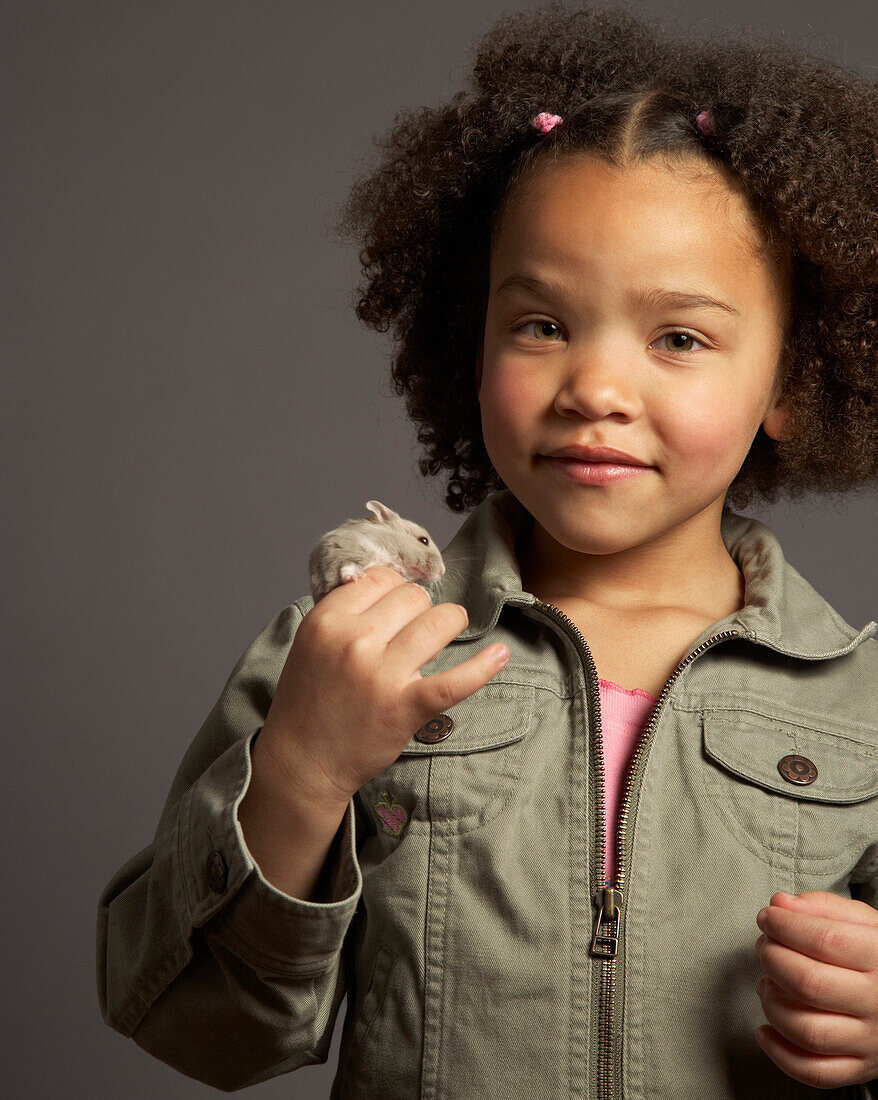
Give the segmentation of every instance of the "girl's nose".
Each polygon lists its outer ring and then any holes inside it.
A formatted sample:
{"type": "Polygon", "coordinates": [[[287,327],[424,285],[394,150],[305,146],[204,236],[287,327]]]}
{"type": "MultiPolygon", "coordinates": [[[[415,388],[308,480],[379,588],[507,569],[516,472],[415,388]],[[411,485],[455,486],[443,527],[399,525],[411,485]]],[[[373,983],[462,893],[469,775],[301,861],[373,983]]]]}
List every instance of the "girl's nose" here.
{"type": "Polygon", "coordinates": [[[584,416],[594,419],[617,413],[632,417],[637,415],[642,403],[634,382],[633,373],[616,354],[592,351],[571,361],[567,370],[560,378],[555,400],[555,407],[559,413],[577,412],[584,416]]]}

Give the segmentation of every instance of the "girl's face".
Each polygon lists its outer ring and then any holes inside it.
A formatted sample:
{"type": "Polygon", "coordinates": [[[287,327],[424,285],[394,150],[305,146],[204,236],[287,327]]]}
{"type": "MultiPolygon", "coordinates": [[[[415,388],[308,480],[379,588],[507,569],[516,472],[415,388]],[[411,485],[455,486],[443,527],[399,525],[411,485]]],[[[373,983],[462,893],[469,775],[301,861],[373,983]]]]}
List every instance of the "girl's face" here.
{"type": "Polygon", "coordinates": [[[775,404],[785,304],[772,272],[753,252],[755,238],[743,202],[708,165],[669,167],[656,160],[622,171],[592,156],[544,164],[511,195],[492,252],[485,329],[476,372],[485,446],[498,474],[536,520],[536,536],[544,552],[557,552],[561,564],[575,573],[584,556],[633,553],[644,592],[667,590],[667,564],[691,553],[690,564],[716,562],[725,551],[718,530],[724,498],[760,426],[777,439],[784,414],[775,404]],[[638,477],[609,484],[581,484],[566,478],[545,454],[568,444],[615,446],[649,465],[638,477]],[[670,299],[670,294],[709,295],[726,307],[670,299]]]}

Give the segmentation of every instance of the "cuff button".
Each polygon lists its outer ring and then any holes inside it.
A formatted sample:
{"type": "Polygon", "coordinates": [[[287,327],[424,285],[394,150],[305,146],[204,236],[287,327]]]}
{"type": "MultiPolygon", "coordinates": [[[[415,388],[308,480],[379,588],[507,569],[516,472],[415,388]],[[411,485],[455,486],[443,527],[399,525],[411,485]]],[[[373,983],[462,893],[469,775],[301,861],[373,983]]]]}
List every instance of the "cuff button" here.
{"type": "Polygon", "coordinates": [[[218,893],[222,892],[226,889],[228,874],[228,870],[226,862],[222,854],[219,850],[213,850],[210,854],[207,861],[207,876],[208,882],[212,890],[218,893]]]}

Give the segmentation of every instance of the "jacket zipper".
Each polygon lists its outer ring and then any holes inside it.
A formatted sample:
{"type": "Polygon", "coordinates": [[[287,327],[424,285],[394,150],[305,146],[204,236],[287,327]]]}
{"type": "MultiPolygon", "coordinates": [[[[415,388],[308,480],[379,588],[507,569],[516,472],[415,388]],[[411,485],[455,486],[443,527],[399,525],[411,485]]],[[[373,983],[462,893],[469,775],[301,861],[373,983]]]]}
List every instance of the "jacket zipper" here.
{"type": "Polygon", "coordinates": [[[626,872],[623,855],[633,777],[641,757],[648,748],[658,715],[677,676],[695,657],[720,640],[743,636],[741,631],[730,629],[709,637],[683,658],[666,682],[629,765],[619,819],[617,838],[617,877],[615,885],[604,877],[606,857],[606,827],[604,809],[605,790],[598,676],[593,657],[585,639],[574,622],[555,605],[537,600],[533,602],[558,621],[568,624],[578,641],[591,673],[587,680],[592,706],[592,721],[596,733],[597,755],[597,787],[598,831],[597,872],[600,876],[600,884],[593,897],[596,912],[590,954],[603,959],[598,1035],[597,1100],[617,1100],[618,1094],[613,1070],[615,1062],[613,1049],[616,961],[620,931],[619,912],[624,899],[623,890],[626,872]]]}

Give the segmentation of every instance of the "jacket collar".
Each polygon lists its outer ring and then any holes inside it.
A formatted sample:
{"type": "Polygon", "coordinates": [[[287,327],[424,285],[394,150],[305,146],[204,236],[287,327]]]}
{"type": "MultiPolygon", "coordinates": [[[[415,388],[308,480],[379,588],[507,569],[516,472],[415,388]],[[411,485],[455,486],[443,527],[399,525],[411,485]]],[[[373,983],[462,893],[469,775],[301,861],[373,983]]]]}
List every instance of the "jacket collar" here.
{"type": "MultiPolygon", "coordinates": [[[[722,620],[723,629],[736,624],[752,640],[791,656],[820,659],[844,655],[878,630],[878,622],[871,620],[858,632],[785,559],[780,542],[768,526],[761,521],[726,510],[721,517],[721,537],[745,578],[745,607],[722,620]]],[[[533,604],[536,597],[523,591],[515,547],[520,536],[533,522],[533,518],[508,488],[492,492],[468,516],[443,551],[446,573],[430,587],[434,602],[455,602],[466,606],[470,622],[458,637],[470,641],[494,627],[504,603],[533,604]]]]}

